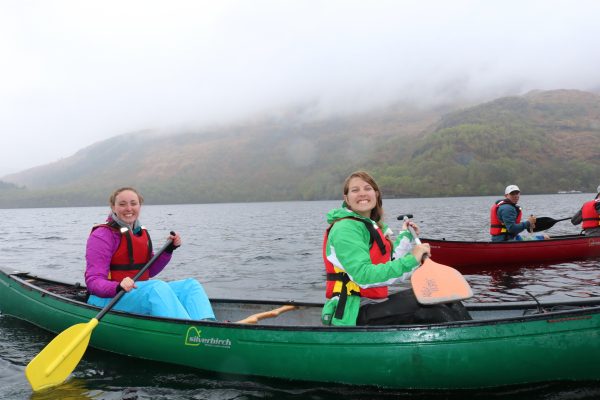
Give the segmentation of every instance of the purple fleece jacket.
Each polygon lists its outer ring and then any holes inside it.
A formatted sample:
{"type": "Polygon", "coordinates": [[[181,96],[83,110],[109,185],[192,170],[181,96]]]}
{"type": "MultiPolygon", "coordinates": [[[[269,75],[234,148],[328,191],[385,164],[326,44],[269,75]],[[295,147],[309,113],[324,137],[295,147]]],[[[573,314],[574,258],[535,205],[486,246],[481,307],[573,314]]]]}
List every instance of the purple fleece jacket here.
{"type": "MultiPolygon", "coordinates": [[[[114,297],[120,282],[112,281],[108,279],[110,268],[110,261],[119,246],[121,238],[121,234],[107,227],[101,226],[92,231],[87,241],[86,250],[86,262],[85,281],[89,293],[99,297],[108,298],[114,297]]],[[[151,277],[155,276],[162,271],[173,255],[164,251],[152,265],[148,270],[151,277]]]]}

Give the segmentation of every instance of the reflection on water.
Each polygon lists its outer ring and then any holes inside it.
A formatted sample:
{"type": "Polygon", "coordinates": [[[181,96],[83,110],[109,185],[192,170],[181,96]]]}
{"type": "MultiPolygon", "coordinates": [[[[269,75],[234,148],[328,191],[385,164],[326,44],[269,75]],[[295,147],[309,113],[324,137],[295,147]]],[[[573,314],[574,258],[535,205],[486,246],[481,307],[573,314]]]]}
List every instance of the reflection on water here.
{"type": "Polygon", "coordinates": [[[527,292],[532,293],[537,299],[552,300],[560,300],[600,296],[600,269],[597,261],[593,260],[575,262],[550,265],[541,265],[522,267],[509,267],[484,270],[480,273],[466,276],[471,285],[476,288],[474,300],[487,302],[506,301],[522,301],[531,299],[527,292]]]}
{"type": "MultiPolygon", "coordinates": [[[[312,202],[143,206],[141,220],[149,228],[156,247],[161,246],[170,230],[178,230],[185,244],[175,252],[173,261],[161,275],[163,279],[179,279],[191,276],[200,279],[211,297],[231,298],[323,301],[325,275],[321,258],[321,245],[326,224],[325,215],[328,210],[341,204],[340,200],[312,202]]],[[[350,399],[392,398],[429,399],[464,399],[465,393],[430,392],[424,393],[389,391],[333,385],[323,387],[308,383],[286,382],[255,378],[225,376],[89,350],[66,385],[44,392],[32,394],[23,372],[25,366],[54,336],[28,324],[0,315],[0,398],[21,399],[89,398],[98,399],[178,399],[182,398],[241,399],[265,398],[286,399],[330,399],[343,397],[350,399]]],[[[75,282],[83,282],[85,242],[92,225],[104,221],[108,211],[107,207],[0,210],[3,232],[0,236],[0,266],[75,282]]],[[[475,292],[474,301],[492,302],[529,300],[528,291],[541,300],[559,300],[600,295],[600,271],[597,260],[550,265],[487,269],[466,275],[475,292]]],[[[488,240],[488,209],[497,197],[384,200],[387,222],[394,231],[402,225],[396,215],[412,213],[424,237],[462,240],[488,240]]],[[[530,387],[468,392],[468,398],[553,399],[588,399],[600,397],[600,385],[594,384],[552,384],[530,387]]],[[[593,198],[591,194],[531,196],[523,195],[520,200],[525,213],[560,218],[572,215],[586,199],[593,198]]],[[[557,235],[578,233],[580,229],[565,221],[555,225],[548,233],[557,235]]]]}

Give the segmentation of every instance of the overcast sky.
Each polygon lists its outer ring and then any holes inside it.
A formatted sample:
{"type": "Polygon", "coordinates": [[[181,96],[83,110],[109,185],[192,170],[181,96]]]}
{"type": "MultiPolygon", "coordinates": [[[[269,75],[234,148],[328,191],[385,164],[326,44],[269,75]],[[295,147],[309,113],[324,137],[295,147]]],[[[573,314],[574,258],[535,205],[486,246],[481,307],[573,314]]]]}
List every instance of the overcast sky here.
{"type": "Polygon", "coordinates": [[[521,94],[533,89],[569,88],[587,90],[600,89],[600,1],[454,0],[379,1],[375,0],[250,0],[228,1],[142,0],[62,1],[0,0],[0,176],[66,158],[82,148],[115,135],[147,128],[171,130],[181,127],[225,122],[296,104],[312,104],[319,114],[362,111],[400,99],[426,105],[457,97],[489,99],[508,94],[521,94]]]}

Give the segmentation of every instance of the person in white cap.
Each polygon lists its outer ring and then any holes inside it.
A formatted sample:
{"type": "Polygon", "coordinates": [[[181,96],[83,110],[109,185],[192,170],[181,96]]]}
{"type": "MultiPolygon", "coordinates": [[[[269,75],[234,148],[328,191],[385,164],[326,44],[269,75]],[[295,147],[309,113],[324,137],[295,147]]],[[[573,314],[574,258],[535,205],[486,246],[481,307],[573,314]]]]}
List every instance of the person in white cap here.
{"type": "MultiPolygon", "coordinates": [[[[521,207],[517,205],[520,197],[520,190],[518,186],[514,185],[508,185],[505,190],[505,198],[495,202],[490,211],[490,231],[492,242],[514,240],[520,240],[524,239],[518,234],[525,230],[531,230],[535,227],[536,217],[532,215],[528,217],[526,221],[521,222],[522,215],[522,211],[521,207]]],[[[543,235],[540,239],[544,239],[543,235]]]]}
{"type": "Polygon", "coordinates": [[[576,225],[582,223],[582,234],[589,236],[600,236],[600,185],[597,189],[597,194],[595,198],[583,204],[582,208],[571,218],[572,225],[576,225]]]}

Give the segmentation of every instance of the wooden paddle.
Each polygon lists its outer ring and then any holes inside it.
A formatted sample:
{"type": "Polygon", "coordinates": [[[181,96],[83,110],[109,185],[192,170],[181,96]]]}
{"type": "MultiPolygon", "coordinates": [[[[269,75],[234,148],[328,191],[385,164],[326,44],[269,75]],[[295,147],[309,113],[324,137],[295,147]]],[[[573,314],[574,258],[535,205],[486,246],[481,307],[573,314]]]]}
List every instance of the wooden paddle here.
{"type": "MultiPolygon", "coordinates": [[[[101,318],[110,311],[126,292],[121,289],[112,300],[91,320],[87,323],[82,323],[74,325],[65,330],[56,337],[35,357],[30,361],[25,370],[26,376],[33,390],[37,391],[55,386],[64,382],[78,364],[86,350],[93,330],[98,324],[101,318]]],[[[134,277],[135,282],[147,270],[172,242],[169,238],[165,244],[134,277]]]]}
{"type": "MultiPolygon", "coordinates": [[[[428,256],[424,256],[421,266],[414,271],[411,277],[411,284],[418,302],[425,305],[429,305],[449,302],[467,299],[473,296],[473,292],[470,286],[463,276],[456,269],[432,261],[428,256]]],[[[413,236],[417,244],[422,244],[412,226],[408,225],[409,230],[413,236]]],[[[408,217],[404,215],[404,221],[408,221],[408,217]]]]}
{"type": "Polygon", "coordinates": [[[273,310],[260,313],[254,314],[242,320],[236,322],[236,323],[247,324],[255,324],[259,321],[266,318],[272,318],[277,316],[285,312],[297,309],[297,306],[290,305],[286,305],[273,310]]]}
{"type": "Polygon", "coordinates": [[[536,219],[535,226],[532,231],[537,232],[549,229],[553,226],[558,222],[568,220],[572,219],[570,218],[572,217],[568,217],[560,219],[554,219],[550,217],[537,217],[536,219]]]}

